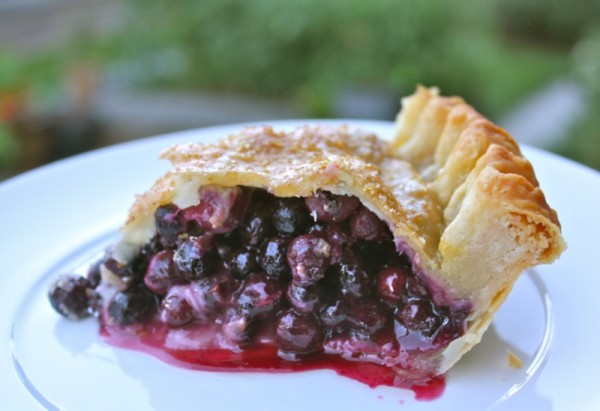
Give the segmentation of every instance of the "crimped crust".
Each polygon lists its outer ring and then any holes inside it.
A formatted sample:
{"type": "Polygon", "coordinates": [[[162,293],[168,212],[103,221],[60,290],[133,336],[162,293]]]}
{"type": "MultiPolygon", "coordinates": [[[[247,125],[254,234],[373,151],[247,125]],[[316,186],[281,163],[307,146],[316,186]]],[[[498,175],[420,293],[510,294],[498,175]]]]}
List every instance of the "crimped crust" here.
{"type": "Polygon", "coordinates": [[[271,127],[250,127],[215,144],[190,144],[168,148],[161,156],[173,162],[173,168],[146,193],[138,197],[122,230],[122,237],[115,249],[115,258],[125,261],[154,234],[154,211],[160,205],[172,202],[183,208],[198,203],[198,188],[203,185],[234,186],[239,185],[263,188],[278,196],[309,196],[318,190],[357,196],[361,202],[389,224],[399,249],[409,250],[419,272],[436,292],[434,297],[438,303],[471,306],[468,333],[452,343],[439,358],[439,373],[444,372],[481,338],[493,315],[522,271],[539,263],[549,263],[561,253],[565,246],[556,214],[547,204],[528,161],[523,158],[515,141],[502,129],[494,125],[457,97],[439,97],[437,90],[419,87],[414,95],[403,100],[403,108],[398,116],[394,138],[389,142],[378,139],[375,135],[350,127],[305,126],[288,133],[274,131],[271,127]]]}
{"type": "Polygon", "coordinates": [[[506,131],[493,124],[461,100],[439,97],[437,89],[418,88],[416,94],[403,100],[403,108],[397,119],[395,134],[392,142],[394,154],[418,166],[431,191],[436,193],[444,214],[444,229],[438,246],[439,269],[437,273],[452,290],[456,298],[467,298],[475,304],[468,332],[447,349],[441,371],[445,371],[467,351],[478,342],[489,325],[495,312],[506,298],[516,280],[525,269],[543,263],[549,263],[558,257],[565,248],[556,212],[549,207],[535,177],[531,164],[521,155],[518,145],[506,131]],[[427,145],[428,150],[419,149],[420,141],[427,145]],[[421,124],[439,121],[436,126],[421,124]],[[426,130],[417,135],[411,130],[426,130]],[[434,152],[428,151],[433,146],[434,152]]]}

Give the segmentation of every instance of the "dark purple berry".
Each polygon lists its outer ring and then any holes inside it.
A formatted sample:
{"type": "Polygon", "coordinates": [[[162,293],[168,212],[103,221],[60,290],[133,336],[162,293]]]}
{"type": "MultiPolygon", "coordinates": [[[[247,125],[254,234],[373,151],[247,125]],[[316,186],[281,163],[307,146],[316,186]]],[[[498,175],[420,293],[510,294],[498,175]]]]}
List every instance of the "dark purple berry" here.
{"type": "Polygon", "coordinates": [[[441,319],[434,310],[430,301],[417,298],[412,298],[404,304],[402,308],[397,311],[396,316],[397,320],[410,330],[417,331],[426,336],[432,336],[433,334],[441,324],[441,319]]]}
{"type": "Polygon", "coordinates": [[[181,276],[188,281],[193,281],[211,275],[216,267],[217,261],[217,256],[213,249],[212,242],[212,236],[208,235],[204,235],[199,237],[191,237],[180,244],[177,249],[173,257],[174,262],[181,276]]]}
{"type": "Polygon", "coordinates": [[[264,204],[263,207],[253,207],[253,210],[249,214],[246,219],[241,225],[239,229],[240,235],[242,242],[251,246],[259,246],[265,238],[273,231],[271,220],[274,211],[264,204]]]}
{"type": "Polygon", "coordinates": [[[291,240],[289,237],[277,236],[265,240],[259,252],[258,261],[259,264],[264,270],[267,275],[276,278],[281,278],[289,274],[290,269],[288,264],[287,257],[288,248],[291,240]]]}
{"type": "Polygon", "coordinates": [[[370,335],[383,328],[386,323],[386,313],[383,307],[375,301],[365,300],[356,303],[351,306],[348,315],[348,320],[350,324],[359,330],[364,332],[370,335]]]}
{"type": "Polygon", "coordinates": [[[231,187],[231,188],[211,186],[206,186],[199,189],[199,204],[188,207],[183,210],[183,214],[186,221],[191,222],[198,226],[203,232],[217,234],[230,232],[239,225],[243,218],[245,212],[246,206],[243,190],[238,187],[231,187]]]}
{"type": "Polygon", "coordinates": [[[381,299],[392,305],[398,305],[403,300],[407,278],[410,275],[405,268],[399,267],[387,267],[380,272],[377,278],[376,288],[377,294],[381,299]]]}
{"type": "Polygon", "coordinates": [[[63,316],[71,320],[79,320],[90,316],[94,311],[95,307],[99,300],[99,296],[95,293],[89,280],[81,276],[69,275],[61,275],[57,280],[50,288],[48,296],[51,304],[56,311],[63,316]]]}
{"type": "Polygon", "coordinates": [[[210,277],[191,283],[192,294],[191,299],[198,312],[207,315],[230,306],[234,300],[234,294],[239,290],[241,283],[233,275],[225,270],[223,270],[210,277]]]}
{"type": "Polygon", "coordinates": [[[194,318],[194,310],[188,301],[188,300],[177,294],[173,294],[165,297],[161,304],[161,320],[173,327],[177,327],[191,322],[194,318]]]}
{"type": "Polygon", "coordinates": [[[282,198],[277,201],[277,206],[274,211],[272,217],[272,222],[275,228],[280,232],[286,234],[298,234],[307,229],[311,222],[311,218],[301,198],[282,198]]]}
{"type": "Polygon", "coordinates": [[[144,278],[144,283],[149,290],[160,295],[165,295],[174,284],[180,283],[182,279],[179,275],[177,268],[173,260],[173,250],[163,250],[154,255],[149,265],[144,278]]]}
{"type": "Polygon", "coordinates": [[[330,264],[331,252],[331,247],[327,241],[317,235],[307,234],[295,238],[291,243],[288,250],[287,257],[288,262],[291,269],[293,281],[298,285],[305,286],[313,284],[324,277],[326,271],[330,264]]]}
{"type": "Polygon", "coordinates": [[[361,298],[366,297],[370,294],[372,281],[370,277],[363,267],[359,259],[350,250],[346,250],[343,255],[341,260],[337,267],[338,275],[338,280],[341,292],[343,296],[351,299],[356,298],[361,298]]]}
{"type": "Polygon", "coordinates": [[[351,217],[350,222],[350,226],[352,234],[355,238],[371,241],[383,241],[391,238],[391,234],[387,226],[376,214],[364,207],[360,207],[351,217]]]}
{"type": "Polygon", "coordinates": [[[256,262],[256,255],[254,250],[243,248],[232,253],[229,257],[225,262],[226,267],[235,275],[241,278],[245,277],[254,272],[255,272],[258,266],[256,262]]]}
{"type": "Polygon", "coordinates": [[[343,324],[347,318],[347,314],[346,309],[342,300],[338,299],[331,302],[321,311],[320,316],[322,322],[326,325],[331,328],[336,328],[343,324]]]}
{"type": "Polygon", "coordinates": [[[326,225],[314,225],[309,231],[309,233],[319,236],[326,240],[331,245],[331,264],[336,264],[340,262],[343,251],[346,245],[351,243],[353,240],[348,230],[345,226],[337,224],[328,224],[326,225]]]}
{"type": "Polygon", "coordinates": [[[230,344],[236,346],[242,346],[248,344],[251,338],[252,324],[252,318],[247,314],[242,313],[233,309],[227,310],[227,312],[223,321],[222,329],[221,333],[225,340],[230,344]]]}
{"type": "Polygon", "coordinates": [[[157,305],[156,299],[148,292],[141,290],[133,289],[116,293],[111,300],[108,307],[108,312],[111,318],[119,325],[127,325],[144,321],[155,312],[157,305]]]}
{"type": "Polygon", "coordinates": [[[315,195],[305,198],[305,202],[310,214],[316,217],[317,221],[331,222],[335,222],[339,223],[349,217],[352,213],[360,204],[359,200],[354,196],[335,195],[329,192],[317,192],[315,195]]]}
{"type": "Polygon", "coordinates": [[[163,245],[167,248],[172,248],[176,246],[178,236],[185,231],[187,227],[178,207],[173,204],[167,204],[157,208],[155,212],[155,224],[157,232],[163,245]]]}
{"type": "Polygon", "coordinates": [[[269,277],[262,273],[255,273],[247,277],[244,281],[237,295],[237,306],[241,313],[250,315],[251,317],[273,313],[279,308],[283,300],[285,291],[285,286],[277,280],[269,277]]]}
{"type": "Polygon", "coordinates": [[[299,313],[293,309],[289,309],[281,313],[276,322],[276,331],[275,340],[280,350],[284,352],[296,354],[305,354],[313,352],[320,348],[323,340],[323,336],[318,319],[313,314],[299,313]]]}
{"type": "Polygon", "coordinates": [[[315,285],[311,285],[304,287],[291,283],[287,289],[287,298],[290,305],[300,312],[310,313],[311,312],[315,312],[320,308],[321,296],[320,289],[315,285]]]}

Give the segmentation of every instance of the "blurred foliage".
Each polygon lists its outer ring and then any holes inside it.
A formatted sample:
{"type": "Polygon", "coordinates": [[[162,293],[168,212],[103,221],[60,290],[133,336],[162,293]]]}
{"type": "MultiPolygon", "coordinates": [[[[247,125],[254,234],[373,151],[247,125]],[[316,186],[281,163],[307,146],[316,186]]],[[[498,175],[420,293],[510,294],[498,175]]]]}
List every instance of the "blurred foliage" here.
{"type": "Polygon", "coordinates": [[[512,38],[558,47],[570,48],[578,42],[587,32],[590,28],[597,27],[600,22],[600,0],[495,0],[495,14],[503,32],[512,38]]]}
{"type": "Polygon", "coordinates": [[[13,132],[4,124],[0,120],[0,172],[2,172],[10,167],[14,165],[18,157],[19,150],[19,146],[16,138],[13,132]]]}
{"type": "Polygon", "coordinates": [[[575,48],[573,53],[574,67],[574,75],[584,87],[586,108],[582,116],[567,133],[561,142],[554,147],[553,151],[594,168],[600,171],[600,28],[580,41],[575,48]]]}
{"type": "MultiPolygon", "coordinates": [[[[72,65],[79,61],[95,64],[108,82],[118,87],[143,86],[255,94],[296,99],[310,116],[332,116],[336,100],[344,89],[358,86],[405,95],[412,92],[417,83],[439,86],[444,94],[459,94],[494,120],[515,107],[519,101],[557,77],[569,72],[572,63],[569,59],[572,46],[584,35],[598,44],[589,30],[599,22],[600,4],[599,0],[457,0],[450,2],[442,0],[287,0],[204,0],[195,2],[162,0],[124,0],[122,31],[98,37],[85,24],[65,43],[24,56],[0,49],[0,92],[25,92],[47,108],[65,96],[60,84],[72,65]]],[[[575,57],[577,74],[590,90],[590,111],[572,133],[572,140],[556,150],[588,164],[597,164],[598,146],[585,146],[598,140],[596,114],[599,108],[598,73],[584,75],[591,65],[582,57],[575,57]]]]}
{"type": "Polygon", "coordinates": [[[375,0],[366,2],[361,0],[295,0],[283,2],[276,0],[204,0],[200,2],[173,2],[166,0],[130,0],[133,16],[126,34],[119,42],[119,53],[132,59],[147,58],[158,50],[170,50],[181,68],[177,74],[162,77],[149,75],[152,65],[146,65],[146,84],[216,89],[299,98],[312,114],[327,114],[338,91],[343,87],[356,85],[388,88],[402,95],[411,92],[416,84],[437,85],[447,94],[461,94],[487,114],[496,115],[506,110],[518,99],[566,69],[562,54],[535,47],[518,47],[506,44],[499,34],[494,16],[495,3],[490,0],[475,2],[464,0],[450,2],[435,0],[375,0]]]}

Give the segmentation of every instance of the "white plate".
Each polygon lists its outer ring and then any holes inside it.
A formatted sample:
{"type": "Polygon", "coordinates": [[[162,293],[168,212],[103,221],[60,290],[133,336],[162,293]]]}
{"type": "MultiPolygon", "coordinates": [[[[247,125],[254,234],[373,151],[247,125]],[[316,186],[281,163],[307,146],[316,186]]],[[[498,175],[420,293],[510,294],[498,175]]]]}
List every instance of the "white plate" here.
{"type": "MultiPolygon", "coordinates": [[[[51,409],[78,410],[176,410],[191,409],[224,410],[390,410],[405,409],[483,409],[494,407],[513,410],[576,409],[600,409],[597,374],[600,364],[597,347],[600,337],[597,318],[600,278],[594,257],[598,254],[597,238],[600,227],[600,176],[596,172],[553,155],[530,148],[523,149],[533,164],[549,202],[559,213],[569,248],[558,262],[526,273],[519,281],[479,346],[472,350],[448,375],[446,391],[440,399],[430,402],[415,401],[412,391],[385,387],[374,389],[326,370],[291,374],[221,373],[190,371],[169,366],[145,354],[109,347],[99,340],[94,319],[75,324],[59,318],[45,299],[48,282],[59,272],[72,268],[103,248],[125,217],[135,193],[144,192],[169,166],[156,157],[162,148],[174,143],[212,140],[242,128],[238,125],[185,132],[124,144],[73,157],[24,174],[0,185],[0,265],[0,372],[0,410],[51,409]],[[525,366],[517,370],[507,367],[507,348],[519,355],[525,366]]],[[[391,122],[346,121],[386,136],[391,133],[391,122]]],[[[272,123],[279,129],[295,126],[301,121],[272,123]]]]}

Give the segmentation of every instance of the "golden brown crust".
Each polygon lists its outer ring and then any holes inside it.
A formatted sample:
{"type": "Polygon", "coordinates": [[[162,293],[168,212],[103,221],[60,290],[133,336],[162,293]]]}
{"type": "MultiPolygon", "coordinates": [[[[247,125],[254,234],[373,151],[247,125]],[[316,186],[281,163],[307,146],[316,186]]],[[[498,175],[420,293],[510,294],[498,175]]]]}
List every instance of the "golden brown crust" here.
{"type": "MultiPolygon", "coordinates": [[[[505,299],[517,279],[524,270],[541,263],[550,263],[559,256],[565,247],[556,213],[547,203],[530,164],[521,154],[518,145],[506,131],[495,125],[463,102],[453,105],[448,115],[438,117],[442,123],[427,128],[435,135],[418,137],[426,141],[437,140],[437,146],[432,157],[418,156],[419,168],[429,182],[429,188],[437,194],[440,205],[444,211],[444,229],[438,247],[439,269],[437,275],[457,298],[467,298],[475,304],[468,332],[448,348],[440,370],[445,371],[478,341],[491,322],[494,313],[505,299]]],[[[420,121],[433,121],[433,115],[424,116],[423,100],[431,107],[439,97],[436,90],[419,87],[415,96],[406,100],[402,110],[413,117],[403,120],[413,130],[419,129],[420,121]]],[[[395,154],[411,162],[417,150],[403,150],[407,133],[401,122],[397,126],[393,144],[395,154]]],[[[413,138],[413,146],[419,142],[413,138]]]]}
{"type": "Polygon", "coordinates": [[[442,226],[442,212],[435,199],[419,176],[409,164],[386,156],[388,143],[369,133],[347,127],[306,126],[288,133],[276,132],[270,127],[249,127],[214,145],[193,144],[171,147],[162,154],[174,164],[173,169],[150,190],[138,199],[123,230],[125,242],[133,245],[129,250],[140,244],[142,238],[146,241],[152,233],[152,213],[159,205],[172,201],[180,205],[188,200],[182,200],[181,191],[195,193],[200,185],[234,186],[239,185],[264,188],[279,197],[298,196],[310,196],[319,189],[339,194],[355,195],[381,218],[388,222],[396,237],[401,238],[412,248],[430,260],[434,258],[442,226]],[[192,185],[191,189],[183,188],[192,185]]]}
{"type": "Polygon", "coordinates": [[[287,133],[274,131],[271,127],[250,127],[215,144],[189,144],[169,148],[162,155],[173,163],[173,169],[137,200],[123,229],[123,236],[116,248],[116,257],[126,261],[154,232],[153,212],[159,205],[172,202],[182,207],[198,203],[198,187],[205,185],[261,187],[278,196],[308,196],[319,190],[358,196],[361,202],[389,224],[398,244],[410,248],[427,280],[442,286],[449,301],[468,301],[472,308],[468,332],[444,351],[439,371],[443,372],[478,341],[522,271],[539,263],[548,263],[557,258],[565,247],[556,213],[547,204],[529,162],[523,158],[516,142],[503,130],[490,122],[459,98],[439,96],[437,90],[419,87],[414,95],[404,99],[392,141],[388,143],[369,133],[350,127],[305,126],[287,133]]]}

